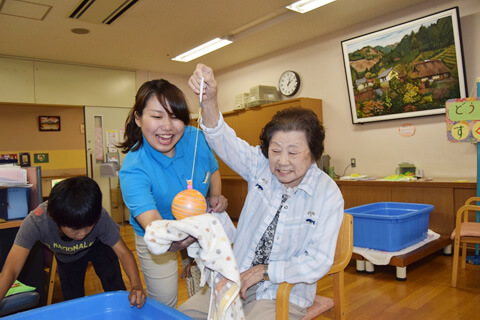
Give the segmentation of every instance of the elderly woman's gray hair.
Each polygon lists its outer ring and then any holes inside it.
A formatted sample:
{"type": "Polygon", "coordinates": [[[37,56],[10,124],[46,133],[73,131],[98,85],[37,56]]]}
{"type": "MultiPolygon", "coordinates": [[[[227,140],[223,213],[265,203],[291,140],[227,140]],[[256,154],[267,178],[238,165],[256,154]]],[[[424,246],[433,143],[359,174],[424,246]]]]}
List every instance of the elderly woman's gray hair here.
{"type": "Polygon", "coordinates": [[[312,110],[299,107],[292,107],[277,112],[272,119],[262,130],[260,137],[260,147],[265,157],[268,158],[268,149],[272,136],[278,131],[282,131],[286,132],[291,131],[303,131],[305,134],[308,146],[313,159],[318,160],[321,156],[324,150],[325,131],[316,114],[312,110]]]}

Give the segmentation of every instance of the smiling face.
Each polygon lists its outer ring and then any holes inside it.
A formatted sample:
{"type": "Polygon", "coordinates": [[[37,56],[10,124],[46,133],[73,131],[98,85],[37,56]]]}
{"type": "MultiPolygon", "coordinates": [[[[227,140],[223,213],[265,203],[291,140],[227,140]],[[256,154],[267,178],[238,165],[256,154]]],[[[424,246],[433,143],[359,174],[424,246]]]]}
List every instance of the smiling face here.
{"type": "Polygon", "coordinates": [[[175,146],[182,136],[183,136],[185,124],[182,120],[176,118],[168,104],[166,106],[162,106],[154,94],[148,100],[143,111],[142,117],[135,113],[135,121],[138,127],[140,127],[143,135],[151,147],[167,156],[171,158],[175,155],[175,146]]]}
{"type": "Polygon", "coordinates": [[[311,165],[313,161],[312,155],[309,148],[305,134],[303,131],[276,131],[272,137],[268,149],[268,155],[270,170],[276,176],[279,181],[287,187],[294,187],[299,185],[311,165]]]}

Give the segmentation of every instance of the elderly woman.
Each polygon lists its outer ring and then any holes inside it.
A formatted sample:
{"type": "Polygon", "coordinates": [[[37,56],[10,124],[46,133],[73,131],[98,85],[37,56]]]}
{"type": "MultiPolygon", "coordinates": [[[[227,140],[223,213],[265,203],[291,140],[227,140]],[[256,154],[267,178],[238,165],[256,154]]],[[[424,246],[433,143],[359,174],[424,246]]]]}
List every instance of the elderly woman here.
{"type": "MultiPolygon", "coordinates": [[[[278,112],[262,131],[260,146],[253,147],[237,137],[235,133],[224,121],[217,104],[217,87],[212,70],[200,63],[189,80],[189,85],[197,95],[200,91],[201,79],[205,78],[201,125],[209,145],[224,162],[248,182],[248,193],[239,220],[233,249],[241,276],[240,296],[243,300],[243,309],[247,319],[275,319],[275,300],[278,284],[282,282],[298,283],[293,289],[290,296],[290,319],[300,319],[312,303],[316,294],[316,281],[327,273],[333,262],[337,236],[344,212],[342,196],[334,181],[317,167],[315,160],[323,153],[324,130],[317,117],[310,109],[292,108],[278,112]]],[[[199,292],[178,309],[194,319],[207,319],[210,295],[208,288],[199,292]]]]}

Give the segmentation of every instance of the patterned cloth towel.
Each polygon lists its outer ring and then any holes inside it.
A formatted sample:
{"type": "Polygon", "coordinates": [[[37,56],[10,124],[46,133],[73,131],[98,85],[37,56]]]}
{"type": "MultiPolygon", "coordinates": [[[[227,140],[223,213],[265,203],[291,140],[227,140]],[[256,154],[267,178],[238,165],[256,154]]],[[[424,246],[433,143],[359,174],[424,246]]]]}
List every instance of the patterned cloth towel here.
{"type": "Polygon", "coordinates": [[[157,220],[147,226],[144,238],[150,251],[154,254],[161,254],[166,252],[173,241],[183,240],[190,235],[198,240],[187,248],[188,255],[195,259],[201,272],[200,285],[208,284],[212,289],[208,319],[245,319],[239,294],[240,286],[240,276],[234,255],[228,238],[219,220],[210,213],[179,220],[157,220]]]}

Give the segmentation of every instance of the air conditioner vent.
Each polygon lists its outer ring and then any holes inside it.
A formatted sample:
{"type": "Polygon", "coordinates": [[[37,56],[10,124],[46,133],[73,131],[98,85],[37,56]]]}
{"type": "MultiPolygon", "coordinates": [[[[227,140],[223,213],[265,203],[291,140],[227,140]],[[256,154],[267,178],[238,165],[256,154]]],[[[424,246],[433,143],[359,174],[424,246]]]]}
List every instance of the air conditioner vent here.
{"type": "Polygon", "coordinates": [[[82,0],[69,16],[70,18],[88,22],[110,25],[121,16],[136,3],[139,1],[137,0],[82,0]]]}

